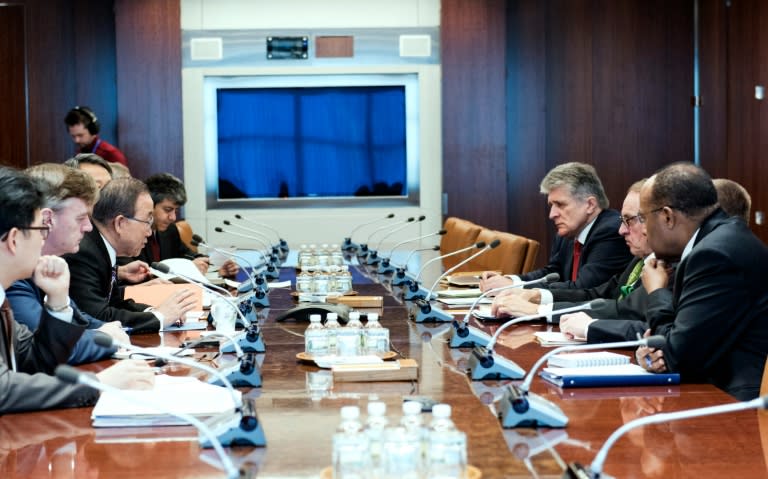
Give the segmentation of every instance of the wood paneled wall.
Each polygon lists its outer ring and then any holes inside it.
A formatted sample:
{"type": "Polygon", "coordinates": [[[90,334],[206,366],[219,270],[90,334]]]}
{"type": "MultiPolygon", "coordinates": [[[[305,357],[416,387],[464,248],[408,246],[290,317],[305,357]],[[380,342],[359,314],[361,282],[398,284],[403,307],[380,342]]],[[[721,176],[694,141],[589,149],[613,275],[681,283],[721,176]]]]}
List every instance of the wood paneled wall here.
{"type": "MultiPolygon", "coordinates": [[[[12,44],[12,51],[25,53],[26,69],[16,69],[10,74],[3,64],[4,76],[21,74],[24,79],[22,94],[12,93],[17,97],[13,103],[23,102],[23,109],[19,112],[17,107],[0,109],[0,123],[9,122],[27,124],[26,137],[11,130],[0,129],[0,144],[28,144],[25,154],[16,149],[7,156],[3,153],[0,163],[22,167],[43,162],[61,162],[73,155],[75,148],[68,136],[63,120],[68,110],[78,104],[91,106],[100,118],[104,138],[111,142],[116,136],[116,106],[114,28],[114,18],[111,1],[97,0],[15,0],[12,5],[0,8],[22,8],[24,13],[21,23],[13,26],[23,31],[23,41],[12,44]]],[[[0,95],[11,94],[4,82],[0,95]]]]}
{"type": "Polygon", "coordinates": [[[23,5],[1,5],[0,10],[0,69],[3,73],[0,77],[0,102],[3,106],[4,113],[0,117],[0,157],[3,165],[25,168],[27,164],[27,132],[25,78],[25,53],[24,26],[25,10],[23,5]]]}
{"type": "Polygon", "coordinates": [[[117,56],[117,73],[120,144],[129,159],[133,176],[144,179],[152,173],[167,172],[183,178],[183,155],[182,130],[180,0],[116,0],[115,5],[117,56]]]}

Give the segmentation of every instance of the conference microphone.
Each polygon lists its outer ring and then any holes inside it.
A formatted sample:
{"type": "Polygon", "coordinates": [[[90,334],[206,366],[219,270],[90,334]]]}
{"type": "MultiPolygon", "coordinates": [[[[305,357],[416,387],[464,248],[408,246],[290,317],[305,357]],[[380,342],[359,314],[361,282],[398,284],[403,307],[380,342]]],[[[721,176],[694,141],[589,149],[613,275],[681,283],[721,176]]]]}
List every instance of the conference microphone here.
{"type": "MultiPolygon", "coordinates": [[[[255,290],[257,289],[257,285],[255,279],[257,268],[245,257],[207,244],[199,235],[196,234],[192,236],[191,246],[202,247],[209,250],[217,252],[228,257],[243,261],[250,269],[248,276],[251,287],[255,290]]],[[[237,290],[242,293],[249,291],[250,290],[237,290]]]]}
{"type": "Polygon", "coordinates": [[[429,251],[440,251],[440,245],[436,245],[432,247],[422,248],[418,248],[410,251],[402,267],[396,268],[395,272],[392,278],[391,284],[397,286],[404,284],[410,280],[407,276],[407,267],[410,260],[414,254],[418,252],[429,251]]]}
{"type": "MultiPolygon", "coordinates": [[[[241,307],[245,307],[243,298],[239,303],[235,303],[234,300],[225,289],[211,284],[200,283],[193,279],[172,271],[167,265],[155,262],[151,264],[151,268],[156,269],[161,272],[174,274],[196,286],[215,295],[223,300],[236,311],[245,327],[242,331],[238,332],[234,337],[238,342],[243,351],[250,352],[266,352],[265,343],[257,321],[251,322],[245,315],[241,307]],[[216,290],[207,289],[209,286],[216,290]]],[[[228,344],[221,347],[221,352],[228,353],[234,351],[234,346],[229,347],[228,344]]]]}
{"type": "Polygon", "coordinates": [[[576,478],[583,478],[596,479],[602,477],[610,477],[602,475],[602,469],[608,453],[613,444],[623,435],[629,431],[641,426],[701,417],[742,411],[754,409],[768,409],[768,395],[746,401],[665,413],[661,413],[639,418],[628,422],[620,427],[612,433],[600,449],[588,470],[578,463],[572,463],[563,474],[563,479],[576,478]]]}
{"type": "MultiPolygon", "coordinates": [[[[385,239],[389,237],[395,233],[405,228],[406,227],[410,226],[410,222],[407,223],[398,228],[393,229],[382,237],[377,245],[377,250],[381,249],[383,243],[385,239]]],[[[414,222],[416,223],[424,221],[427,217],[424,215],[417,217],[414,222]]]]}
{"type": "Polygon", "coordinates": [[[479,329],[469,325],[470,316],[475,311],[482,299],[508,289],[514,289],[536,284],[546,284],[559,281],[560,277],[559,273],[551,273],[543,277],[522,283],[511,285],[507,285],[489,290],[483,293],[473,302],[462,321],[453,320],[452,325],[453,326],[451,338],[449,344],[450,348],[462,348],[479,346],[485,344],[491,340],[491,336],[487,333],[479,329]]]}
{"type": "MultiPolygon", "coordinates": [[[[470,373],[472,380],[501,379],[519,379],[525,377],[525,371],[511,360],[499,355],[494,355],[494,346],[501,332],[512,325],[545,317],[549,313],[536,313],[511,319],[500,326],[485,346],[475,346],[469,358],[470,373]]],[[[558,310],[553,314],[562,314],[589,309],[601,305],[606,301],[603,299],[596,299],[591,302],[558,310]]]]}
{"type": "Polygon", "coordinates": [[[270,230],[275,233],[278,243],[280,249],[285,256],[289,251],[289,246],[286,240],[284,240],[276,229],[272,227],[265,223],[256,222],[252,220],[248,219],[238,213],[233,216],[237,219],[248,222],[256,226],[261,226],[270,230]]]}
{"type": "Polygon", "coordinates": [[[443,229],[439,230],[439,231],[423,235],[417,237],[402,241],[393,246],[387,257],[383,257],[380,265],[377,271],[378,274],[387,274],[395,271],[395,267],[391,263],[391,258],[397,248],[405,244],[422,240],[429,237],[446,235],[447,231],[443,229]]]}
{"type": "Polygon", "coordinates": [[[423,299],[426,297],[422,292],[426,293],[423,288],[419,288],[419,281],[427,266],[434,262],[442,259],[469,251],[476,248],[481,249],[485,248],[486,242],[480,241],[464,248],[433,258],[424,263],[413,280],[408,282],[408,288],[405,289],[404,294],[404,300],[423,299]]]}
{"type": "Polygon", "coordinates": [[[223,445],[214,432],[200,420],[191,415],[173,410],[167,405],[149,399],[144,395],[140,395],[138,391],[120,389],[100,382],[94,374],[82,372],[74,367],[62,364],[56,367],[54,373],[57,378],[67,383],[84,385],[102,392],[108,392],[128,403],[139,403],[144,404],[160,412],[175,416],[197,428],[201,435],[205,437],[215,450],[229,479],[240,478],[240,471],[234,465],[223,449],[223,445]]]}
{"type": "MultiPolygon", "coordinates": [[[[376,264],[379,260],[377,250],[368,248],[368,243],[361,245],[361,252],[360,250],[357,257],[366,258],[366,264],[376,264]],[[369,262],[371,260],[375,261],[373,263],[369,262]]],[[[373,236],[378,232],[384,229],[390,229],[390,231],[383,236],[386,237],[395,232],[399,231],[417,220],[415,217],[410,217],[401,222],[398,226],[391,228],[387,225],[385,225],[372,233],[367,240],[369,244],[373,236]]]]}
{"type": "MultiPolygon", "coordinates": [[[[279,279],[279,271],[275,264],[276,258],[273,258],[273,255],[270,255],[269,261],[266,255],[262,251],[256,250],[257,252],[261,254],[267,264],[266,264],[264,273],[267,278],[272,279],[279,279]]],[[[227,230],[225,230],[220,227],[215,227],[213,230],[219,233],[222,233],[249,239],[253,239],[250,236],[235,232],[227,230]]],[[[258,242],[263,244],[263,242],[257,240],[258,242]]]]}
{"type": "MultiPolygon", "coordinates": [[[[521,385],[508,385],[501,401],[500,412],[503,427],[565,427],[568,422],[568,418],[557,405],[538,395],[530,392],[530,387],[536,372],[550,357],[563,352],[621,348],[644,346],[656,349],[662,348],[666,344],[666,340],[664,336],[657,335],[630,341],[614,342],[594,344],[569,345],[556,348],[543,355],[533,366],[521,385]]],[[[599,306],[596,302],[605,300],[599,299],[587,304],[599,306]]]]}
{"type": "Polygon", "coordinates": [[[227,226],[230,226],[255,235],[251,238],[256,241],[266,249],[263,250],[269,252],[270,261],[278,266],[280,265],[280,261],[279,256],[280,250],[277,245],[270,244],[270,238],[257,230],[233,223],[228,220],[223,220],[222,223],[227,226]]]}
{"type": "MultiPolygon", "coordinates": [[[[269,301],[267,294],[269,290],[268,285],[262,274],[257,274],[257,267],[245,257],[207,244],[201,236],[194,234],[191,243],[195,247],[199,246],[219,253],[225,256],[231,257],[244,262],[250,269],[248,275],[250,288],[240,285],[238,288],[238,294],[247,293],[252,290],[262,293],[251,296],[254,306],[269,307],[269,301]]],[[[259,267],[267,266],[265,263],[261,263],[259,267]]]]}
{"type": "Polygon", "coordinates": [[[352,237],[355,232],[361,228],[381,221],[393,218],[395,216],[392,212],[383,218],[378,218],[374,220],[361,224],[353,228],[349,235],[345,237],[341,246],[341,249],[350,253],[355,252],[361,247],[352,241],[352,237]]]}
{"type": "MultiPolygon", "coordinates": [[[[362,258],[366,257],[369,253],[368,243],[370,243],[372,239],[377,233],[381,231],[393,227],[390,225],[383,225],[372,232],[368,237],[365,243],[360,244],[360,248],[357,253],[357,256],[362,258]]],[[[402,221],[398,224],[409,223],[415,221],[415,217],[410,217],[402,221]]]]}
{"type": "Polygon", "coordinates": [[[441,279],[445,277],[455,270],[479,256],[490,250],[495,248],[500,244],[500,240],[496,239],[482,249],[441,274],[434,283],[424,299],[417,299],[414,304],[409,313],[409,318],[418,323],[423,322],[448,322],[453,320],[453,316],[439,308],[431,306],[431,302],[434,292],[441,279]]]}

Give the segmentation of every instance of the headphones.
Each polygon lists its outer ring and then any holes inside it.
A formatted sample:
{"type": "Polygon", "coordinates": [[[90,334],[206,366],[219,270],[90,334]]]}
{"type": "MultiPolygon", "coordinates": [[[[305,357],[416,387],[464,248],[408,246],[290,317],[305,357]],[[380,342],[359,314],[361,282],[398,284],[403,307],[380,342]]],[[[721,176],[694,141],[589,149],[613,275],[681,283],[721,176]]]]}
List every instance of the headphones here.
{"type": "Polygon", "coordinates": [[[84,124],[84,125],[90,134],[95,135],[99,133],[100,129],[100,124],[98,119],[94,112],[90,108],[83,106],[75,106],[70,112],[75,112],[80,114],[80,116],[84,117],[88,120],[84,124]]]}

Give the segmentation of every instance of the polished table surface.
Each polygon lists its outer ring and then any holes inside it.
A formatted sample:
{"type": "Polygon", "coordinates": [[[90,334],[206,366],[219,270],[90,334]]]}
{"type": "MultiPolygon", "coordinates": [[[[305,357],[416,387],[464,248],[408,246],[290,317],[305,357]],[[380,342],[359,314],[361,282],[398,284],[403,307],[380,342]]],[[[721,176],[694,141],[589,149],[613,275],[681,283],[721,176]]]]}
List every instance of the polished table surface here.
{"type": "MultiPolygon", "coordinates": [[[[557,403],[571,420],[565,429],[501,429],[494,404],[500,397],[504,381],[471,382],[465,372],[469,350],[447,348],[449,324],[417,324],[407,319],[407,306],[398,298],[399,288],[363,279],[354,287],[360,295],[385,295],[382,324],[390,329],[392,348],[402,357],[415,358],[420,366],[418,382],[335,383],[328,391],[309,391],[309,376],[321,370],[314,365],[297,361],[296,354],[303,351],[303,332],[307,324],[277,323],[273,318],[295,304],[288,289],[273,289],[270,293],[271,307],[259,312],[268,351],[259,357],[264,387],[242,391],[255,399],[268,444],[265,448],[237,447],[228,450],[249,474],[258,477],[318,477],[331,460],[331,437],[338,422],[340,406],[359,405],[363,412],[369,399],[387,402],[390,421],[398,421],[403,395],[423,395],[452,405],[455,424],[468,434],[468,461],[482,471],[484,478],[523,477],[560,477],[566,463],[577,461],[588,465],[611,432],[628,421],[647,414],[736,402],[731,397],[711,385],[693,384],[665,387],[559,389],[536,379],[531,390],[557,403]]],[[[198,448],[196,431],[190,427],[95,429],[90,426],[91,408],[82,408],[0,416],[0,478],[119,478],[126,477],[181,478],[225,477],[221,471],[209,463],[217,461],[214,451],[198,448]]],[[[762,413],[748,411],[639,428],[622,437],[610,451],[603,471],[620,478],[671,477],[768,477],[761,439],[761,429],[766,430],[762,413]]],[[[529,323],[510,328],[500,339],[496,350],[528,369],[546,350],[533,341],[532,332],[546,330],[545,324],[529,323]]],[[[175,345],[198,333],[163,333],[163,345],[175,345]]],[[[134,345],[159,345],[160,335],[133,336],[134,345]]],[[[196,374],[181,366],[165,366],[171,374],[196,374]]],[[[492,332],[498,325],[477,325],[492,332]]],[[[285,270],[284,277],[292,277],[294,272],[285,270]]],[[[94,370],[110,362],[87,367],[94,370]]]]}

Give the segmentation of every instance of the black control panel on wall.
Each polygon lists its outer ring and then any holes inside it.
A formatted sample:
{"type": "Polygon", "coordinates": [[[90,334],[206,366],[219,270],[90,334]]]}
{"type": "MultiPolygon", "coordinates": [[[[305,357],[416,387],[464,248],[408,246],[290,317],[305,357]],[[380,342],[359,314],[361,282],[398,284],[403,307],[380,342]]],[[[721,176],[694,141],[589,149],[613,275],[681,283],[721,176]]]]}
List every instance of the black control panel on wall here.
{"type": "Polygon", "coordinates": [[[291,37],[275,37],[271,36],[267,37],[266,48],[267,59],[273,60],[288,59],[308,59],[308,49],[309,39],[307,36],[291,37]]]}

